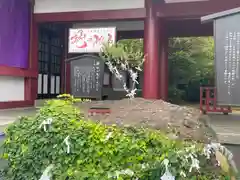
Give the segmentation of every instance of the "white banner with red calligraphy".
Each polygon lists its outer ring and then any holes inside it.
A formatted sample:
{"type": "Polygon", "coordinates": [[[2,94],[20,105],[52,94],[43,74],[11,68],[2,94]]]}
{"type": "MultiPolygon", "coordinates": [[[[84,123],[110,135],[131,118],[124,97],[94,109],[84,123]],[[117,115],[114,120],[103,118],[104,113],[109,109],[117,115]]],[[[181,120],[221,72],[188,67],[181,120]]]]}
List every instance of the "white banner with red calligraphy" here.
{"type": "Polygon", "coordinates": [[[104,28],[95,28],[69,29],[69,41],[68,52],[71,53],[96,53],[100,52],[102,47],[104,43],[114,44],[116,41],[116,28],[114,27],[108,27],[104,28]]]}

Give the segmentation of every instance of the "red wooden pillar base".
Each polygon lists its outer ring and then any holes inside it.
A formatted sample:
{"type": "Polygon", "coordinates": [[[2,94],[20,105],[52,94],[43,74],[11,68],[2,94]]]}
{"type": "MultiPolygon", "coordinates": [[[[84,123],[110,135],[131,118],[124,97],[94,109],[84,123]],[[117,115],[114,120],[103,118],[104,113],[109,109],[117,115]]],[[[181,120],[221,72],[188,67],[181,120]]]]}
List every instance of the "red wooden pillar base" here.
{"type": "Polygon", "coordinates": [[[159,94],[160,96],[159,89],[159,75],[160,77],[159,70],[159,20],[151,0],[145,0],[146,14],[146,16],[144,24],[144,49],[145,53],[144,72],[144,80],[143,93],[143,97],[147,99],[159,99],[159,94]]]}

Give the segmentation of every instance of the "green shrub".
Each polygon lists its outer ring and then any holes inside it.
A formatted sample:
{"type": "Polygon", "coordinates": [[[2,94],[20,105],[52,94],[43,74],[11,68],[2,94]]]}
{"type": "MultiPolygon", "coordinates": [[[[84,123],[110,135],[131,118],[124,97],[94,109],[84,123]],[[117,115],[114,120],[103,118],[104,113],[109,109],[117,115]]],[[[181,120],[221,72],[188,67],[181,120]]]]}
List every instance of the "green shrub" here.
{"type": "Polygon", "coordinates": [[[182,103],[184,98],[184,94],[185,95],[183,90],[181,90],[175,87],[169,87],[168,92],[168,101],[175,104],[182,103]]]}
{"type": "Polygon", "coordinates": [[[43,172],[49,165],[53,165],[52,173],[52,179],[57,180],[104,180],[109,179],[128,180],[132,179],[147,180],[159,180],[166,170],[162,160],[167,159],[170,161],[169,169],[176,179],[196,179],[200,180],[223,179],[224,173],[218,168],[214,166],[212,160],[207,160],[202,151],[203,145],[192,142],[183,142],[170,139],[159,131],[143,128],[109,126],[84,119],[79,110],[72,105],[72,99],[59,99],[48,101],[35,117],[24,117],[9,127],[6,132],[7,137],[4,146],[4,152],[3,157],[9,161],[9,167],[5,173],[6,177],[10,180],[39,180],[43,172]],[[199,172],[194,166],[191,172],[188,172],[192,164],[192,160],[200,160],[200,167],[199,172]],[[49,124],[40,126],[47,119],[49,124]],[[65,139],[68,138],[69,146],[69,152],[65,139]]]}

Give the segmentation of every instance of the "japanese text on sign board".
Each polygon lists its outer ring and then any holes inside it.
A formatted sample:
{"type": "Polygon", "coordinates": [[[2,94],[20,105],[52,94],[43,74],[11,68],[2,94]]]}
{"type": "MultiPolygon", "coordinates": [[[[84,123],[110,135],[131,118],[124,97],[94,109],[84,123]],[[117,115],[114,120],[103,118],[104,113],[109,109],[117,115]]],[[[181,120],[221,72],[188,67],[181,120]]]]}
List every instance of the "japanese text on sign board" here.
{"type": "Polygon", "coordinates": [[[74,88],[76,92],[80,92],[90,94],[92,90],[99,91],[101,87],[100,86],[100,67],[100,62],[98,61],[94,61],[94,63],[92,67],[86,66],[75,66],[74,69],[74,88]]]}
{"type": "Polygon", "coordinates": [[[102,47],[104,43],[112,44],[116,42],[116,28],[92,28],[86,29],[88,28],[84,29],[70,29],[69,32],[69,53],[88,53],[86,52],[95,53],[100,52],[102,47]]]}
{"type": "Polygon", "coordinates": [[[225,45],[224,50],[225,48],[224,65],[224,82],[228,87],[228,94],[230,95],[232,94],[231,89],[235,87],[236,82],[239,78],[240,54],[240,32],[227,32],[225,38],[225,45]]]}

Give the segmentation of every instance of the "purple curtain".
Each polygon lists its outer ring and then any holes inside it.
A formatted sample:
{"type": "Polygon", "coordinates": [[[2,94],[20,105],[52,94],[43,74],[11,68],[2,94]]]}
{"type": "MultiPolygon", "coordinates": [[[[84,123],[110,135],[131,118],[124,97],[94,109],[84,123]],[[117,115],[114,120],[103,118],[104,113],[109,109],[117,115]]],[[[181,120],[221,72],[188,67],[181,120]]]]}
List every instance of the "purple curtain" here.
{"type": "Polygon", "coordinates": [[[28,68],[28,55],[29,49],[30,15],[30,6],[28,0],[0,0],[0,57],[0,65],[4,65],[12,67],[24,68],[28,68]]]}

